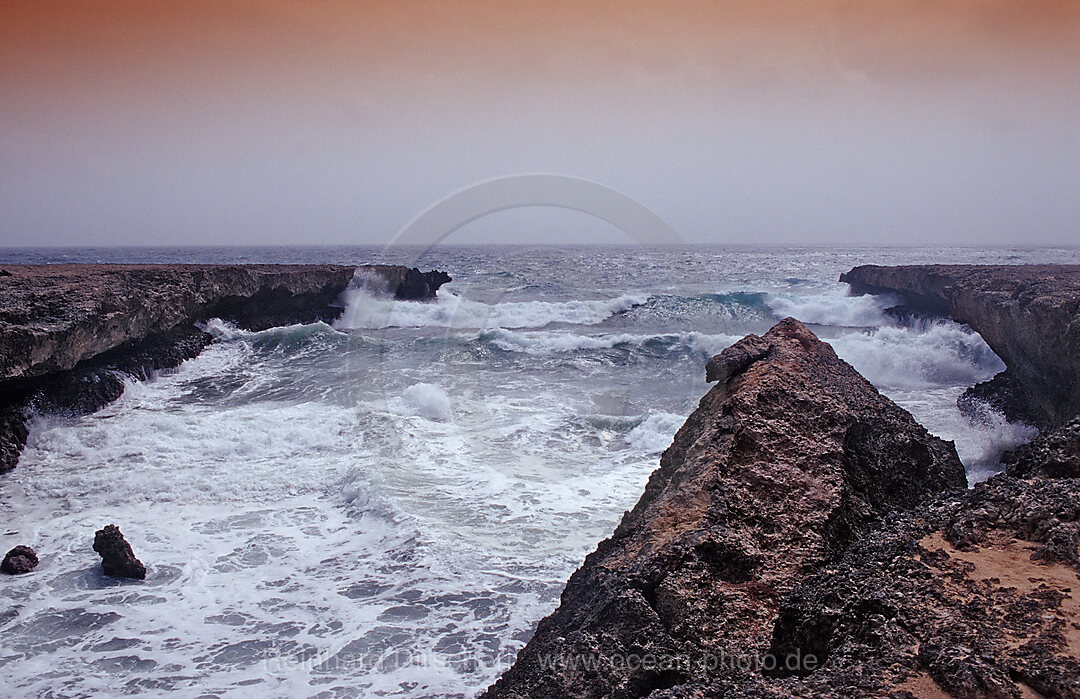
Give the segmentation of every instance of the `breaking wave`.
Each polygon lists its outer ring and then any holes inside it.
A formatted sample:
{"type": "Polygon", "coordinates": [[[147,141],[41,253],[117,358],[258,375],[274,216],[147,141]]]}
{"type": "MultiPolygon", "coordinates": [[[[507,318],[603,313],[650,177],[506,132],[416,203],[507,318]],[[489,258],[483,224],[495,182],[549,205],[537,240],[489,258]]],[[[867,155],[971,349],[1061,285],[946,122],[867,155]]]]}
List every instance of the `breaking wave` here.
{"type": "Polygon", "coordinates": [[[440,386],[427,383],[417,383],[406,388],[400,398],[390,400],[390,407],[399,414],[406,416],[413,416],[435,421],[446,421],[451,419],[451,405],[449,396],[440,386]]]}
{"type": "Polygon", "coordinates": [[[268,344],[300,344],[313,338],[324,337],[343,336],[345,335],[322,321],[311,323],[272,327],[261,331],[251,331],[242,329],[231,323],[218,318],[213,318],[197,326],[205,332],[222,341],[246,340],[257,346],[268,344]]]}
{"type": "Polygon", "coordinates": [[[883,327],[864,333],[854,332],[829,340],[839,356],[847,361],[865,377],[879,387],[912,388],[946,385],[969,385],[987,380],[1006,367],[986,344],[980,336],[963,326],[948,321],[915,328],[883,327]]]}
{"type": "Polygon", "coordinates": [[[345,294],[346,306],[342,316],[334,325],[339,329],[376,329],[398,327],[512,328],[539,328],[555,323],[590,325],[598,324],[610,317],[647,303],[648,296],[636,294],[623,295],[613,299],[566,301],[562,302],[528,301],[487,304],[445,292],[432,302],[401,301],[374,294],[366,288],[352,286],[345,294]]]}
{"type": "Polygon", "coordinates": [[[867,327],[888,325],[892,320],[884,314],[884,309],[896,304],[890,297],[868,296],[843,296],[836,294],[827,294],[796,296],[773,294],[765,294],[764,301],[775,316],[779,318],[791,316],[805,323],[842,327],[867,327]]]}
{"type": "Polygon", "coordinates": [[[479,339],[484,342],[488,342],[506,351],[519,352],[535,355],[547,355],[588,350],[602,350],[620,347],[652,347],[660,349],[683,347],[695,353],[711,357],[737,341],[742,336],[722,334],[712,335],[694,332],[663,334],[639,334],[617,333],[594,335],[581,335],[568,332],[517,332],[501,328],[480,332],[479,339]]]}
{"type": "Polygon", "coordinates": [[[664,451],[672,442],[673,436],[683,424],[685,417],[671,413],[663,412],[654,412],[640,424],[631,430],[627,437],[627,442],[632,449],[648,454],[654,454],[664,451]]]}

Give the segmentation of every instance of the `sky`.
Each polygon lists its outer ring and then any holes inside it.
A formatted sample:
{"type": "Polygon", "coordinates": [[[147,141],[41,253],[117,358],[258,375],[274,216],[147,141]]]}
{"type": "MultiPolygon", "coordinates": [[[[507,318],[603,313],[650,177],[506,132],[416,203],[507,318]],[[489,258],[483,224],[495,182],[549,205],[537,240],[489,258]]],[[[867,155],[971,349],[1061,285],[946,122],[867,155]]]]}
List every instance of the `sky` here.
{"type": "MultiPolygon", "coordinates": [[[[540,1],[152,0],[0,0],[0,245],[132,245],[385,244],[428,206],[475,183],[521,173],[551,173],[589,180],[613,188],[650,210],[687,242],[729,244],[1080,245],[1080,3],[1075,0],[800,0],[540,1]]],[[[627,237],[615,227],[577,211],[532,206],[484,216],[447,237],[449,243],[622,242],[627,237]]]]}

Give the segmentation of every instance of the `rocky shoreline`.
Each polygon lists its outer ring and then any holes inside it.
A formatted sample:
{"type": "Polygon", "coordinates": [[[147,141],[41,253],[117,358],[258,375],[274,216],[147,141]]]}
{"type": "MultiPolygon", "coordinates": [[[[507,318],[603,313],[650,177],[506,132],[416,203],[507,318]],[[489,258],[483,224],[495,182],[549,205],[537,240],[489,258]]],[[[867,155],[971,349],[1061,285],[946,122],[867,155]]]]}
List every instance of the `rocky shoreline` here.
{"type": "Polygon", "coordinates": [[[1012,421],[1023,421],[1040,428],[1059,427],[1080,413],[1080,265],[918,265],[893,267],[862,265],[840,276],[840,281],[850,284],[853,293],[890,294],[900,298],[904,307],[895,310],[900,315],[947,316],[976,330],[1008,367],[990,381],[975,387],[960,400],[967,402],[988,400],[1012,421]]]}
{"type": "Polygon", "coordinates": [[[156,370],[174,367],[199,353],[213,339],[198,324],[217,317],[252,331],[295,323],[335,320],[343,310],[338,301],[357,273],[380,280],[383,290],[399,299],[418,300],[434,298],[439,286],[450,281],[448,274],[390,265],[170,265],[67,264],[63,265],[4,265],[0,277],[0,473],[15,467],[27,437],[26,419],[35,412],[82,414],[95,411],[122,394],[125,377],[143,379],[156,370]]]}
{"type": "MultiPolygon", "coordinates": [[[[903,303],[896,316],[947,315],[970,324],[1005,361],[1008,371],[967,398],[990,397],[1045,429],[1035,441],[1005,456],[1006,472],[969,490],[954,446],[930,434],[798,321],[786,318],[762,336],[749,335],[707,362],[706,379],[715,383],[666,449],[639,502],[571,577],[555,612],[541,622],[515,663],[484,695],[488,699],[538,697],[682,698],[687,697],[1080,697],[1080,402],[1076,402],[1078,268],[934,267],[859,267],[844,276],[855,292],[895,294],[903,303]]],[[[31,410],[89,412],[120,396],[126,376],[142,377],[198,354],[212,339],[198,324],[215,316],[249,329],[334,319],[342,310],[336,301],[356,276],[397,298],[431,298],[449,275],[401,267],[127,265],[5,266],[0,285],[0,471],[16,463],[31,410]]],[[[114,526],[95,537],[105,573],[140,578],[146,571],[114,526]]],[[[8,566],[20,574],[34,569],[35,552],[16,546],[8,566]]]]}
{"type": "Polygon", "coordinates": [[[1080,443],[1074,385],[1059,377],[1078,365],[1076,268],[862,268],[843,276],[856,292],[895,293],[905,301],[897,316],[947,315],[970,324],[1007,363],[1006,384],[1024,388],[1009,395],[1010,404],[1052,429],[1006,457],[1007,471],[968,491],[953,445],[931,436],[905,411],[884,397],[800,323],[787,318],[761,337],[748,336],[708,362],[706,379],[718,382],[680,429],[635,507],[568,581],[557,610],[542,621],[512,667],[483,695],[489,699],[537,697],[681,698],[686,697],[1080,697],[1080,443]],[[1034,394],[1049,381],[1063,382],[1047,400],[1034,394]]]}

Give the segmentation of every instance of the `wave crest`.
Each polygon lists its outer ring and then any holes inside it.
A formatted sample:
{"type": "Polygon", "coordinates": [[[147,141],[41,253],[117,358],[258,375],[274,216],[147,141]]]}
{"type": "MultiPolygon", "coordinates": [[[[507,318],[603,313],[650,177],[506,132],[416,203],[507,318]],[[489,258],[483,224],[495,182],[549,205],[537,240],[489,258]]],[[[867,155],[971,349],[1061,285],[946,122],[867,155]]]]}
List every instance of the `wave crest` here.
{"type": "Polygon", "coordinates": [[[853,332],[828,341],[839,355],[876,386],[894,388],[915,388],[945,385],[970,385],[987,380],[1005,368],[1004,364],[977,334],[958,324],[941,322],[915,328],[883,327],[868,333],[853,332]]]}
{"type": "Polygon", "coordinates": [[[491,304],[470,300],[452,293],[445,293],[432,302],[401,301],[375,295],[365,288],[352,286],[345,294],[346,309],[334,326],[339,329],[374,329],[402,327],[507,328],[539,328],[555,323],[595,325],[610,317],[647,303],[649,296],[630,294],[611,299],[556,302],[538,301],[508,302],[491,304]]]}
{"type": "Polygon", "coordinates": [[[481,332],[477,339],[492,344],[507,352],[521,352],[534,355],[547,355],[588,350],[602,350],[620,347],[639,347],[654,346],[664,349],[680,346],[687,348],[692,352],[711,357],[737,341],[742,336],[721,334],[711,335],[695,332],[660,334],[637,334],[617,333],[597,335],[581,335],[568,332],[517,332],[501,328],[481,332]]]}
{"type": "Polygon", "coordinates": [[[763,301],[777,317],[793,317],[805,323],[838,327],[875,327],[890,324],[894,321],[884,314],[884,309],[896,304],[895,300],[886,296],[845,296],[829,294],[790,296],[775,294],[767,294],[763,301]]]}

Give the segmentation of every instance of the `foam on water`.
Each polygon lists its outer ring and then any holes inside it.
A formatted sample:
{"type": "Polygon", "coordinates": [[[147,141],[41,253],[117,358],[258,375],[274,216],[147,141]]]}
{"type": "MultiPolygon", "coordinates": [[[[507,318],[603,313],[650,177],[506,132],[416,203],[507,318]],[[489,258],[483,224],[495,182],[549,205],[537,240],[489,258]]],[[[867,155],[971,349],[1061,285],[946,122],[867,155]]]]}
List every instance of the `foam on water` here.
{"type": "Polygon", "coordinates": [[[618,347],[640,347],[650,344],[666,347],[683,347],[700,354],[712,356],[737,341],[739,336],[723,334],[708,335],[697,332],[662,334],[647,334],[613,333],[597,335],[585,335],[561,331],[519,332],[498,328],[480,333],[478,338],[487,341],[504,350],[539,355],[546,355],[582,351],[612,349],[618,347]]]}
{"type": "MultiPolygon", "coordinates": [[[[376,280],[357,279],[340,321],[247,332],[212,319],[204,327],[217,339],[196,360],[128,388],[118,401],[91,416],[37,419],[19,467],[0,480],[0,504],[6,514],[3,544],[31,544],[42,558],[38,571],[0,584],[0,680],[12,695],[86,696],[179,693],[183,695],[366,697],[473,697],[513,659],[539,619],[554,610],[567,576],[636,502],[661,453],[704,392],[703,362],[749,332],[760,333],[785,314],[816,324],[840,354],[937,435],[955,440],[973,482],[997,469],[997,453],[1031,434],[989,412],[974,425],[956,409],[956,398],[968,385],[991,377],[1002,365],[976,335],[955,323],[896,328],[882,312],[891,300],[846,296],[835,275],[857,262],[1000,261],[1003,252],[713,251],[706,249],[570,251],[510,249],[449,251],[429,266],[451,270],[456,282],[432,303],[392,301],[376,280]],[[112,521],[119,525],[149,570],[145,583],[121,583],[103,577],[91,546],[94,530],[112,521]]],[[[287,261],[355,260],[293,251],[287,261]]],[[[1039,251],[1007,261],[1038,260],[1039,251]]]]}
{"type": "Polygon", "coordinates": [[[436,300],[430,302],[400,301],[373,293],[367,287],[355,286],[347,289],[345,311],[334,327],[341,329],[375,329],[395,327],[517,328],[539,328],[555,323],[592,325],[647,302],[649,297],[639,294],[629,294],[610,299],[555,302],[541,301],[513,301],[491,304],[470,300],[449,291],[442,291],[436,300]]]}
{"type": "Polygon", "coordinates": [[[1005,368],[1004,364],[976,333],[964,326],[949,322],[937,322],[911,327],[882,327],[866,332],[848,333],[829,340],[839,356],[847,361],[875,385],[907,389],[961,384],[967,386],[987,380],[1005,368]]]}
{"type": "Polygon", "coordinates": [[[888,317],[883,313],[884,309],[896,304],[896,300],[886,296],[846,296],[840,288],[829,294],[813,294],[797,296],[788,294],[766,294],[765,302],[777,318],[781,318],[791,316],[804,323],[845,327],[865,327],[886,325],[889,321],[888,317]]]}
{"type": "Polygon", "coordinates": [[[20,693],[121,694],[149,691],[212,692],[233,696],[312,695],[327,688],[342,696],[475,694],[507,666],[537,619],[548,611],[576,561],[614,526],[614,517],[633,503],[653,465],[648,446],[623,423],[600,429],[572,421],[586,407],[555,390],[531,388],[529,397],[484,396],[457,385],[453,405],[443,386],[415,382],[387,399],[381,386],[352,407],[334,403],[197,399],[207,380],[251,368],[258,338],[229,336],[180,368],[148,382],[132,384],[121,399],[96,414],[72,420],[44,419],[35,424],[31,443],[3,493],[12,513],[6,526],[43,555],[39,571],[0,590],[15,611],[2,628],[12,642],[0,661],[10,685],[20,693]],[[150,569],[145,584],[122,584],[103,577],[90,546],[94,529],[116,521],[150,569]]]}
{"type": "Polygon", "coordinates": [[[214,337],[223,340],[232,340],[243,339],[257,342],[290,341],[303,341],[322,336],[341,336],[344,334],[322,321],[308,324],[296,324],[271,328],[261,331],[250,331],[239,328],[233,324],[218,318],[213,318],[202,324],[200,328],[214,337]]]}

